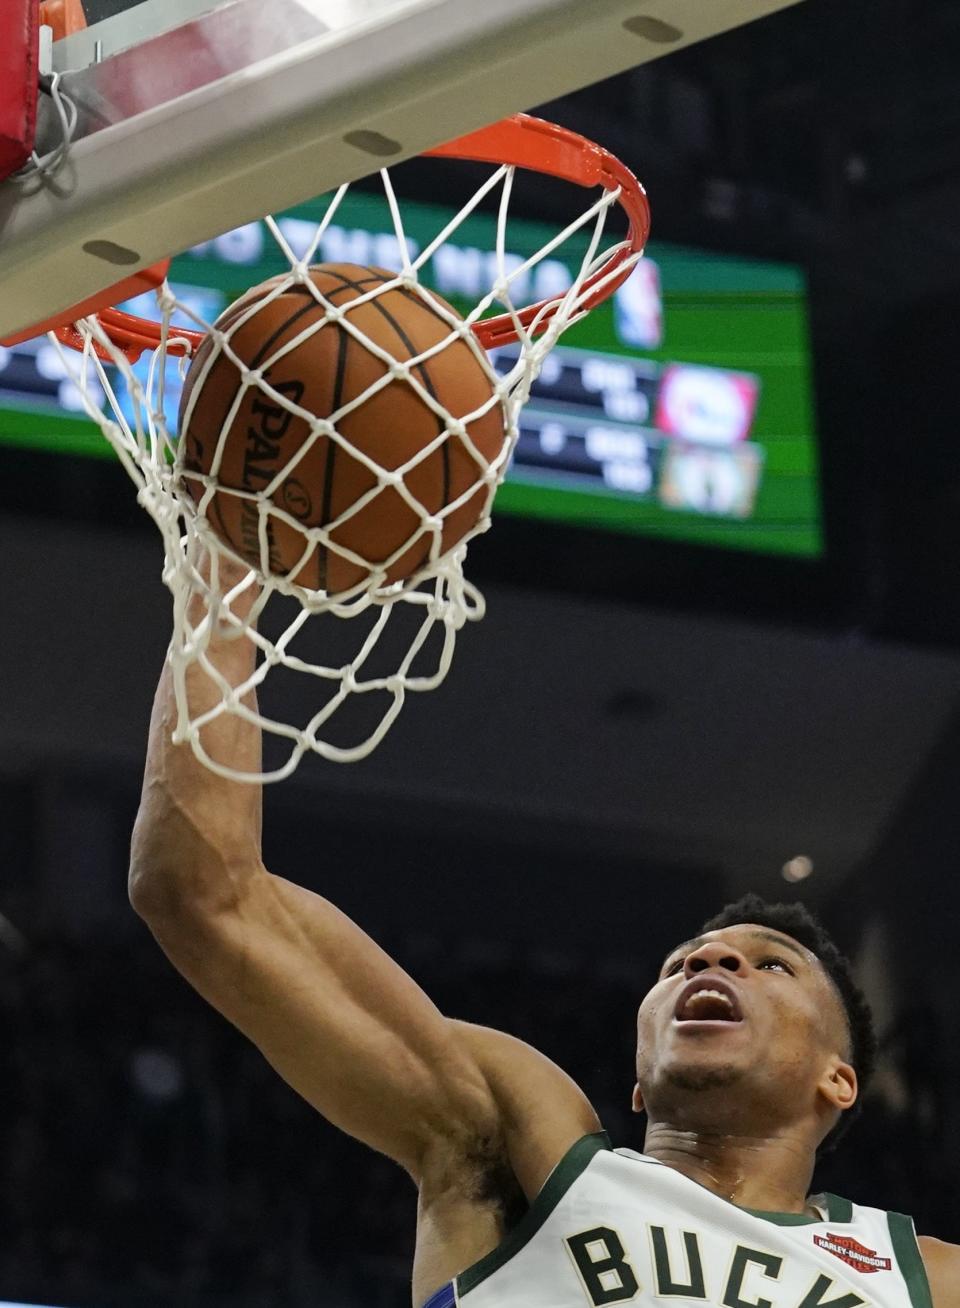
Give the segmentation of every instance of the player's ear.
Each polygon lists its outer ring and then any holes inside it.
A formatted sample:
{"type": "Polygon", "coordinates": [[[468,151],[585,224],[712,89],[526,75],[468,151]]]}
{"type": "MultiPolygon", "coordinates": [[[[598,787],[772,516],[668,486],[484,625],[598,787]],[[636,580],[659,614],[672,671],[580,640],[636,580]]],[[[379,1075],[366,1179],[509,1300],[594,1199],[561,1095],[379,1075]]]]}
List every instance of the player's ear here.
{"type": "Polygon", "coordinates": [[[645,1107],[639,1084],[634,1087],[632,1098],[632,1108],[634,1113],[639,1113],[643,1112],[645,1107]]]}
{"type": "Polygon", "coordinates": [[[843,1112],[852,1107],[858,1096],[858,1084],[856,1071],[851,1065],[838,1059],[827,1067],[820,1084],[820,1091],[833,1108],[843,1112]]]}

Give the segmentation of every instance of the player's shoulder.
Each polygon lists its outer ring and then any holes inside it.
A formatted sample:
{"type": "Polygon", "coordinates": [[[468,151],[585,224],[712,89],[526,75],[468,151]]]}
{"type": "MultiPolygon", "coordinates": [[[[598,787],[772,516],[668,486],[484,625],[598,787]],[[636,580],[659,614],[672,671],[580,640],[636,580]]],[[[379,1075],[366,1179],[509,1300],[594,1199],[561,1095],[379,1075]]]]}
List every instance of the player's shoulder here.
{"type": "Polygon", "coordinates": [[[496,1029],[451,1019],[458,1036],[487,1077],[495,1094],[507,1096],[513,1104],[528,1099],[536,1105],[539,1112],[554,1110],[565,1114],[574,1109],[578,1125],[584,1128],[583,1134],[601,1130],[600,1123],[585,1094],[571,1076],[545,1054],[517,1037],[496,1029]]]}
{"type": "Polygon", "coordinates": [[[929,1281],[935,1308],[960,1308],[960,1245],[945,1242],[931,1236],[918,1236],[918,1243],[929,1281]]]}
{"type": "Polygon", "coordinates": [[[601,1123],[590,1101],[574,1079],[542,1052],[518,1038],[494,1029],[453,1019],[455,1031],[483,1075],[497,1105],[513,1170],[529,1200],[535,1196],[552,1170],[576,1141],[584,1136],[602,1131],[601,1123]]]}
{"type": "Polygon", "coordinates": [[[950,1268],[956,1271],[960,1270],[960,1245],[943,1241],[935,1237],[919,1235],[918,1242],[924,1261],[950,1268]]]}

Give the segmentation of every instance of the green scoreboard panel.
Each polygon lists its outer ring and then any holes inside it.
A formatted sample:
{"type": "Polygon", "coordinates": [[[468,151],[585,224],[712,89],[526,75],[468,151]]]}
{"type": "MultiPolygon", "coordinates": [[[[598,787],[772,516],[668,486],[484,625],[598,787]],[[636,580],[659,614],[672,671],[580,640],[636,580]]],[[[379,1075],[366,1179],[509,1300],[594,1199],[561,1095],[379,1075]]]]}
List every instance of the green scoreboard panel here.
{"type": "MultiPolygon", "coordinates": [[[[761,553],[816,558],[823,546],[806,284],[800,269],[653,242],[628,283],[607,303],[570,329],[547,362],[522,418],[519,443],[508,479],[498,496],[495,512],[761,553]]],[[[80,411],[78,396],[54,349],[43,339],[0,351],[0,441],[15,445],[113,458],[97,428],[80,411]]],[[[177,257],[170,272],[179,298],[210,321],[240,293],[287,267],[266,225],[254,222],[177,257]]],[[[496,219],[477,213],[464,221],[426,264],[422,280],[466,313],[490,287],[495,277],[496,219]]],[[[399,267],[399,243],[384,199],[358,192],[347,196],[328,228],[315,260],[399,267]]],[[[556,233],[540,224],[514,219],[507,233],[507,263],[518,273],[513,292],[517,303],[545,299],[568,288],[585,246],[574,237],[527,271],[522,265],[556,233]]],[[[441,205],[404,204],[405,237],[413,254],[427,247],[454,215],[441,205]]],[[[307,249],[328,200],[301,207],[278,218],[284,237],[297,253],[307,249]]],[[[168,375],[169,418],[175,421],[181,377],[173,362],[168,375]]],[[[509,348],[495,356],[497,367],[507,372],[516,356],[509,348]]],[[[153,306],[142,296],[133,310],[149,317],[153,306]]]]}

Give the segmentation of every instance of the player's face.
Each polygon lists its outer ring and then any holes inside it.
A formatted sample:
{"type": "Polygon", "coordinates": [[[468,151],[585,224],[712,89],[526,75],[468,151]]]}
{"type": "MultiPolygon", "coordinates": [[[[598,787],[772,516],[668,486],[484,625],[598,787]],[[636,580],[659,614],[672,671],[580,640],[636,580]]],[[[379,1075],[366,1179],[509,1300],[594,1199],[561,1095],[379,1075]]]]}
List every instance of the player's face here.
{"type": "Polygon", "coordinates": [[[855,1078],[846,1064],[848,1035],[840,1002],[818,958],[791,937],[761,926],[744,924],[712,932],[678,947],[666,958],[658,980],[642,1003],[638,1016],[637,1088],[634,1107],[645,1106],[652,1117],[695,1127],[702,1112],[729,1117],[742,1113],[743,1122],[759,1130],[809,1110],[825,1095],[816,1112],[846,1105],[829,1101],[837,1068],[846,1069],[847,1083],[838,1087],[838,1094],[855,1090],[855,1078]]]}

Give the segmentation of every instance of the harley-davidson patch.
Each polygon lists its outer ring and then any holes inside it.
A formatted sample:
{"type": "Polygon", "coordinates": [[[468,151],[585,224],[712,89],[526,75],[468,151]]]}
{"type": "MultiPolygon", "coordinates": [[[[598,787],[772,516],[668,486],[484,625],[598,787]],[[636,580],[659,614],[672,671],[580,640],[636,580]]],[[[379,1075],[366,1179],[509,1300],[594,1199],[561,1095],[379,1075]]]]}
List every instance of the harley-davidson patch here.
{"type": "Polygon", "coordinates": [[[829,1233],[825,1236],[817,1235],[813,1237],[815,1244],[833,1254],[861,1273],[873,1273],[892,1269],[892,1259],[881,1256],[852,1237],[829,1233]]]}

